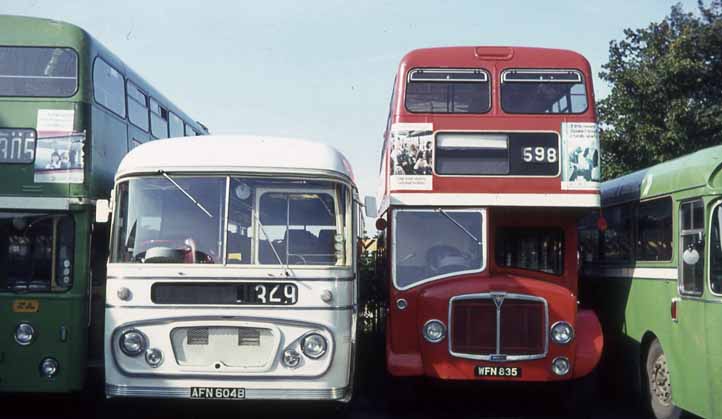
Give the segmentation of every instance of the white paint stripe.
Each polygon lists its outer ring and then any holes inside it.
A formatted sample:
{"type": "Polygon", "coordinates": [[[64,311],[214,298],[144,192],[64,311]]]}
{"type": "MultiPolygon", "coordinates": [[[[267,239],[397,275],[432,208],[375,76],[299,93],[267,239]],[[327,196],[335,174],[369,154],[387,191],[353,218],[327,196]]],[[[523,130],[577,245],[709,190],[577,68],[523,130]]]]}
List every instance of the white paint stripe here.
{"type": "Polygon", "coordinates": [[[501,193],[497,194],[475,193],[391,193],[390,205],[452,205],[485,206],[529,206],[552,207],[600,207],[600,198],[598,194],[517,194],[511,193],[507,194],[501,193]]]}
{"type": "Polygon", "coordinates": [[[590,271],[594,276],[618,278],[632,278],[649,279],[676,280],[678,279],[678,268],[608,268],[606,269],[591,269],[590,271]]]}
{"type": "Polygon", "coordinates": [[[71,204],[82,204],[83,202],[77,199],[63,198],[37,197],[9,197],[0,197],[0,208],[4,209],[45,210],[68,210],[71,204]]]}

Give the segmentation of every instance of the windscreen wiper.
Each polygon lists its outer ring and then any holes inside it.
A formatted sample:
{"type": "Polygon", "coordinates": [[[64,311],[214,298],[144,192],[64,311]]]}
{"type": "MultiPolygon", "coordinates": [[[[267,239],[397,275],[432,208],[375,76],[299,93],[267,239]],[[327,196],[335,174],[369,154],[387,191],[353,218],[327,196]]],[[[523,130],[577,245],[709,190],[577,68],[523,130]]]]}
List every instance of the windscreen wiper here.
{"type": "Polygon", "coordinates": [[[260,220],[260,216],[256,212],[256,220],[262,232],[270,246],[274,255],[281,266],[284,272],[285,276],[290,276],[290,269],[288,266],[288,264],[283,262],[278,252],[272,242],[263,225],[260,220]]]}
{"type": "Polygon", "coordinates": [[[201,204],[191,195],[183,188],[171,177],[163,170],[159,170],[158,173],[165,177],[169,181],[189,199],[211,219],[213,218],[212,214],[201,204]]]}
{"type": "Polygon", "coordinates": [[[441,208],[436,208],[435,211],[440,213],[447,217],[450,221],[454,224],[466,234],[480,246],[482,245],[482,242],[474,235],[467,229],[452,217],[444,210],[441,208]]]}

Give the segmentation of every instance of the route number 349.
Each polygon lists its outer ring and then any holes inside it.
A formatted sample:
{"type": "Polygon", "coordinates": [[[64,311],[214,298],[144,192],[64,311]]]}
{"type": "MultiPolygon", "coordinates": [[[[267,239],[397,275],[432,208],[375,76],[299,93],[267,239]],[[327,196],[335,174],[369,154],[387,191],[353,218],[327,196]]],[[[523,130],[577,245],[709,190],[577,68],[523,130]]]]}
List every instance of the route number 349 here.
{"type": "Polygon", "coordinates": [[[524,147],[522,150],[522,157],[524,162],[531,163],[554,163],[558,161],[558,154],[556,148],[548,147],[550,148],[542,147],[524,147]]]}

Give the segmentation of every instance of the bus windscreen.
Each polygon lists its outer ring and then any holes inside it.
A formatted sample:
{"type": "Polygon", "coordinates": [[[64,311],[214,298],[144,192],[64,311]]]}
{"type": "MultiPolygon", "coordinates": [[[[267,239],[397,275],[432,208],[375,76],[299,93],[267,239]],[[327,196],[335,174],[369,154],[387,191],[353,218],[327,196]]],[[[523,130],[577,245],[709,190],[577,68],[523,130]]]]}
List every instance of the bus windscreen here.
{"type": "Polygon", "coordinates": [[[18,47],[0,46],[0,96],[23,97],[70,97],[77,91],[78,77],[78,57],[74,50],[67,48],[35,47],[18,47]]]}

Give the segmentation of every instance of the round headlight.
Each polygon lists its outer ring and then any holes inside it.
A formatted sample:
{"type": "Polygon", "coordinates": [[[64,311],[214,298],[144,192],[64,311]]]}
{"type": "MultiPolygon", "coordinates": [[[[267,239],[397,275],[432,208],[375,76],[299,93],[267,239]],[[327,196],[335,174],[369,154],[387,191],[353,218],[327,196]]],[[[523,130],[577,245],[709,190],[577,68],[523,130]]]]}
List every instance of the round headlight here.
{"type": "Polygon", "coordinates": [[[327,347],[327,342],[324,337],[317,333],[311,333],[304,337],[302,344],[302,350],[304,354],[310,358],[314,359],[318,359],[326,353],[327,347]]]}
{"type": "Polygon", "coordinates": [[[287,367],[294,368],[298,367],[300,362],[300,355],[297,351],[292,349],[287,349],[289,350],[284,351],[283,358],[283,362],[287,367]]]}
{"type": "Polygon", "coordinates": [[[120,338],[119,343],[120,348],[126,355],[134,357],[140,355],[145,349],[147,345],[146,339],[144,335],[140,332],[136,330],[130,330],[123,333],[120,338]]]}
{"type": "Polygon", "coordinates": [[[565,357],[556,357],[552,362],[552,371],[557,375],[562,376],[568,373],[570,369],[570,365],[569,360],[565,357]]]}
{"type": "Polygon", "coordinates": [[[423,328],[423,335],[426,340],[431,343],[436,343],[440,342],[445,338],[446,332],[446,328],[444,324],[439,320],[432,319],[426,322],[423,328]]]}
{"type": "Polygon", "coordinates": [[[41,376],[48,378],[51,378],[57,375],[59,368],[59,364],[57,360],[53,358],[48,357],[43,359],[40,364],[39,369],[41,376]]]}
{"type": "Polygon", "coordinates": [[[161,350],[153,348],[154,349],[148,349],[145,354],[145,360],[152,368],[156,368],[162,364],[163,360],[163,354],[161,350]]]}
{"type": "Polygon", "coordinates": [[[551,337],[554,342],[558,344],[567,344],[572,341],[574,335],[574,331],[572,327],[569,323],[563,321],[559,321],[552,326],[551,331],[551,337]]]}
{"type": "Polygon", "coordinates": [[[14,336],[15,340],[18,344],[22,346],[26,346],[30,344],[33,340],[35,336],[35,330],[31,324],[27,323],[19,323],[16,328],[14,336]]]}

